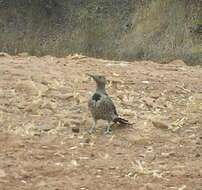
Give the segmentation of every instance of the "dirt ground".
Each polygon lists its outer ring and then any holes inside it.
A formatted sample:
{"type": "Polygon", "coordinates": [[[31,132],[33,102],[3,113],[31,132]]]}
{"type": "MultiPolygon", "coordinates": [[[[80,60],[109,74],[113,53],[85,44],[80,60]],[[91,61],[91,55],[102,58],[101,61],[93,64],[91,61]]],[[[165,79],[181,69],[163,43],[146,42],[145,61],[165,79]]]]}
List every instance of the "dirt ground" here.
{"type": "Polygon", "coordinates": [[[185,65],[183,61],[177,60],[167,64],[160,64],[149,61],[134,62],[112,61],[91,58],[79,55],[68,56],[64,58],[57,58],[49,56],[41,57],[29,56],[25,53],[16,56],[0,53],[0,60],[0,190],[22,190],[26,189],[35,190],[115,190],[202,190],[202,184],[202,68],[198,66],[191,67],[185,65]],[[87,102],[95,87],[94,82],[87,77],[86,73],[97,73],[106,75],[108,80],[107,89],[115,104],[120,115],[128,119],[134,124],[130,127],[114,126],[111,135],[105,135],[104,130],[106,126],[106,122],[100,122],[95,134],[89,135],[87,131],[93,123],[87,108],[87,102]]]}

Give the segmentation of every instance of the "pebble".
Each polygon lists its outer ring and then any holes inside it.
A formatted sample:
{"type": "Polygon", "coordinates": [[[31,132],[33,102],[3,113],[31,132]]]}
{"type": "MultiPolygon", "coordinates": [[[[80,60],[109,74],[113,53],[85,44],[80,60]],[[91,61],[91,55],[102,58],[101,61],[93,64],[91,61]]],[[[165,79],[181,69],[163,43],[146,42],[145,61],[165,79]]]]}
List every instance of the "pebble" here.
{"type": "Polygon", "coordinates": [[[153,126],[158,127],[156,128],[167,129],[169,128],[168,124],[165,123],[160,121],[152,121],[153,126]]]}
{"type": "Polygon", "coordinates": [[[75,127],[77,126],[73,127],[72,128],[72,132],[77,133],[81,132],[80,131],[79,127],[75,127]]]}

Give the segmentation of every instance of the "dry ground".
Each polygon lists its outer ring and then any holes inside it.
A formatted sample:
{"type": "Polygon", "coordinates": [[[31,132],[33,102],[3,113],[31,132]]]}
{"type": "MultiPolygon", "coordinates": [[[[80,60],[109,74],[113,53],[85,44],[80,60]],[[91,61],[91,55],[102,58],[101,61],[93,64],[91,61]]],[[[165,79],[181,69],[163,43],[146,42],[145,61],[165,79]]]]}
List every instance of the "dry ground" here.
{"type": "Polygon", "coordinates": [[[69,190],[73,189],[90,190],[103,189],[110,190],[114,189],[121,190],[162,190],[202,190],[202,184],[202,70],[199,66],[189,67],[179,60],[174,61],[168,64],[158,64],[150,61],[134,62],[117,62],[97,59],[76,55],[63,58],[56,58],[49,56],[39,58],[22,54],[18,56],[10,56],[1,52],[0,57],[0,170],[0,189],[5,190],[25,189],[56,190],[69,190]],[[86,131],[91,125],[91,119],[87,107],[87,99],[94,89],[95,85],[93,81],[88,78],[85,73],[98,73],[105,74],[108,79],[108,91],[117,105],[117,109],[120,114],[134,123],[132,127],[124,127],[114,126],[111,135],[104,135],[105,123],[101,122],[96,133],[90,136],[86,131]],[[80,129],[78,134],[71,130],[76,127],[80,129]]]}

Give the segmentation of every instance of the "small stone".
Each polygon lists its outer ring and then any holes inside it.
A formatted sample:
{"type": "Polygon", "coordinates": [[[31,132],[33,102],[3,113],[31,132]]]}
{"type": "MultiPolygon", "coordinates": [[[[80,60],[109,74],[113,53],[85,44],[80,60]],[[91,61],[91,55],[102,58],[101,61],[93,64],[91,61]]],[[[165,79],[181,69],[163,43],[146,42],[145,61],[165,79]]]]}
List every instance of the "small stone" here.
{"type": "Polygon", "coordinates": [[[169,128],[168,124],[165,123],[160,121],[152,121],[153,126],[157,127],[155,128],[168,129],[169,128]]]}
{"type": "Polygon", "coordinates": [[[84,138],[84,143],[90,143],[90,138],[86,137],[88,138],[84,138]]]}
{"type": "Polygon", "coordinates": [[[91,158],[95,158],[95,154],[93,153],[91,153],[90,156],[91,158]]]}
{"type": "Polygon", "coordinates": [[[65,120],[64,123],[64,127],[69,127],[70,126],[70,122],[67,120],[65,120]]]}
{"type": "Polygon", "coordinates": [[[143,100],[148,107],[154,107],[154,101],[156,101],[152,98],[148,97],[144,98],[143,100]]]}
{"type": "Polygon", "coordinates": [[[201,156],[198,152],[195,156],[196,157],[200,157],[201,156]]]}
{"type": "Polygon", "coordinates": [[[164,152],[160,154],[164,157],[166,157],[175,156],[175,152],[165,152],[164,154],[164,152]]]}
{"type": "Polygon", "coordinates": [[[52,130],[54,128],[52,126],[48,125],[41,125],[36,127],[38,128],[38,129],[46,132],[52,130]]]}
{"type": "Polygon", "coordinates": [[[80,131],[79,127],[75,127],[77,126],[73,127],[72,128],[72,132],[77,133],[81,132],[80,131]]]}

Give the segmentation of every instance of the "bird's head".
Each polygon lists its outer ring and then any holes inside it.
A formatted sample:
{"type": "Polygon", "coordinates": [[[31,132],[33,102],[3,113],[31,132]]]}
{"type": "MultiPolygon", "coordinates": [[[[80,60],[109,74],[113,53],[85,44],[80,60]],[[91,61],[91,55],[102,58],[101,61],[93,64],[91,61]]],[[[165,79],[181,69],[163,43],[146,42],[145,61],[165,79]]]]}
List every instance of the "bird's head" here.
{"type": "Polygon", "coordinates": [[[105,76],[101,75],[97,75],[87,74],[89,76],[94,79],[95,82],[99,85],[105,85],[107,81],[106,80],[105,76]]]}

